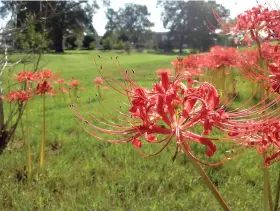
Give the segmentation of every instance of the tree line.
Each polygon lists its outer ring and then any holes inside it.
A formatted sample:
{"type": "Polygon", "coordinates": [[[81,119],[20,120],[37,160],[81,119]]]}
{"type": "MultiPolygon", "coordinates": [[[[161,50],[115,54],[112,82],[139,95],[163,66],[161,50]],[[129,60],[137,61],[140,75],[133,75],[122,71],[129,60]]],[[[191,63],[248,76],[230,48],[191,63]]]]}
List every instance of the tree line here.
{"type": "Polygon", "coordinates": [[[83,1],[7,1],[1,1],[0,13],[2,18],[12,13],[12,17],[2,32],[2,36],[10,40],[15,48],[21,49],[26,48],[35,48],[40,45],[47,49],[52,49],[56,52],[63,52],[65,47],[74,49],[80,46],[86,49],[94,49],[98,43],[104,50],[121,49],[128,51],[133,48],[140,49],[161,49],[167,52],[177,47],[181,53],[185,47],[196,49],[203,51],[209,49],[210,46],[216,44],[228,44],[228,38],[220,38],[220,36],[208,27],[219,28],[219,23],[213,14],[213,9],[220,17],[225,18],[229,17],[229,11],[219,4],[214,1],[175,1],[170,4],[170,1],[158,0],[156,5],[162,9],[161,17],[164,28],[169,31],[166,33],[158,33],[151,31],[154,24],[149,18],[150,14],[147,7],[148,6],[130,3],[117,10],[111,9],[109,0],[102,0],[99,4],[95,1],[90,3],[83,1]],[[107,23],[105,27],[106,33],[100,38],[94,27],[93,16],[100,7],[100,3],[107,8],[106,15],[107,23]],[[11,31],[21,32],[14,35],[11,31]]]}

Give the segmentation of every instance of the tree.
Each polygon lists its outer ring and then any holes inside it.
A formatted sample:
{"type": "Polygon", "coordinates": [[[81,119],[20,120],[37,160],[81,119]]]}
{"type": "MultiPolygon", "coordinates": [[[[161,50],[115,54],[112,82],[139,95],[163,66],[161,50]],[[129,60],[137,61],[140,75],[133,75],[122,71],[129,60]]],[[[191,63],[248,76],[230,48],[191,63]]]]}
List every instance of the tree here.
{"type": "Polygon", "coordinates": [[[174,37],[178,41],[179,45],[180,52],[182,53],[184,43],[187,43],[194,48],[198,48],[202,50],[205,50],[211,46],[217,36],[209,27],[214,28],[219,28],[219,23],[213,14],[212,9],[221,17],[225,17],[229,16],[229,10],[226,10],[222,5],[218,4],[214,1],[174,1],[171,5],[169,1],[158,0],[158,4],[163,10],[162,15],[163,25],[165,28],[170,30],[170,35],[174,37]]]}
{"type": "MultiPolygon", "coordinates": [[[[17,27],[23,28],[25,18],[26,18],[29,13],[35,14],[37,18],[36,30],[39,31],[46,30],[49,32],[49,36],[52,41],[52,45],[53,49],[57,52],[63,52],[63,36],[71,34],[82,34],[86,30],[94,32],[94,28],[92,25],[92,17],[95,11],[99,8],[95,0],[91,4],[80,1],[45,1],[23,2],[9,2],[3,1],[0,10],[4,16],[9,11],[14,11],[17,15],[17,27]],[[44,24],[44,27],[41,26],[44,24]]],[[[103,4],[107,3],[109,1],[103,0],[103,4]]]]}
{"type": "Polygon", "coordinates": [[[49,41],[50,40],[46,39],[47,35],[47,33],[41,32],[36,32],[36,27],[35,23],[34,16],[30,15],[28,15],[26,19],[26,23],[28,23],[28,28],[27,28],[21,31],[23,32],[21,33],[16,34],[16,47],[21,50],[23,50],[26,52],[30,51],[40,53],[42,53],[42,51],[46,50],[48,45],[49,41]]]}
{"type": "Polygon", "coordinates": [[[112,37],[109,36],[105,38],[102,40],[102,45],[104,50],[111,50],[113,47],[113,42],[112,37]]]}
{"type": "MultiPolygon", "coordinates": [[[[0,155],[14,135],[17,128],[21,120],[22,115],[25,109],[26,104],[20,101],[16,103],[10,105],[10,109],[3,109],[8,105],[4,103],[2,89],[3,84],[5,84],[5,92],[10,92],[11,89],[15,84],[11,86],[10,79],[15,78],[13,72],[13,71],[19,68],[15,68],[20,63],[23,68],[22,63],[27,62],[25,61],[31,62],[29,68],[32,67],[34,72],[38,71],[39,66],[39,62],[42,54],[47,45],[46,33],[42,33],[36,32],[36,24],[34,21],[34,16],[29,14],[26,18],[26,22],[24,27],[15,29],[16,23],[12,13],[12,18],[8,22],[5,28],[0,30],[1,43],[1,47],[4,47],[4,51],[1,56],[0,61],[0,155]],[[22,50],[21,54],[16,56],[17,60],[16,62],[13,53],[9,49],[11,43],[16,43],[17,46],[22,50]],[[5,70],[8,74],[7,77],[3,77],[3,73],[5,70]],[[5,83],[2,82],[5,80],[5,83]],[[17,33],[20,31],[21,33],[17,33]]],[[[27,83],[23,83],[17,89],[18,92],[26,91],[26,87],[27,83]]]]}
{"type": "Polygon", "coordinates": [[[74,49],[78,47],[77,42],[76,44],[77,38],[75,35],[71,34],[72,35],[68,35],[65,39],[65,46],[66,46],[71,49],[74,49]]]}
{"type": "MultiPolygon", "coordinates": [[[[80,33],[82,33],[87,27],[94,28],[91,26],[92,14],[90,11],[86,11],[82,6],[80,2],[79,3],[75,2],[69,2],[63,1],[65,2],[60,2],[56,1],[58,2],[52,2],[57,14],[48,22],[53,43],[53,46],[56,52],[63,52],[63,38],[64,34],[68,31],[74,31],[80,33]]],[[[95,5],[91,6],[92,5],[87,5],[87,7],[92,7],[92,10],[94,10],[95,5]]]]}
{"type": "Polygon", "coordinates": [[[107,33],[106,31],[106,36],[113,34],[117,34],[116,38],[116,42],[120,41],[134,43],[135,46],[143,45],[147,34],[151,32],[150,28],[154,25],[149,19],[149,15],[147,7],[145,5],[141,5],[129,3],[130,4],[125,4],[125,8],[122,8],[117,11],[115,11],[111,8],[107,10],[106,16],[108,20],[106,27],[107,33]]]}
{"type": "Polygon", "coordinates": [[[119,26],[118,13],[111,8],[108,8],[106,14],[106,16],[107,20],[108,20],[106,25],[105,28],[107,32],[112,33],[119,30],[119,26]]]}
{"type": "Polygon", "coordinates": [[[93,35],[85,35],[83,41],[83,47],[87,49],[93,49],[94,45],[96,40],[95,41],[95,36],[93,35]]]}

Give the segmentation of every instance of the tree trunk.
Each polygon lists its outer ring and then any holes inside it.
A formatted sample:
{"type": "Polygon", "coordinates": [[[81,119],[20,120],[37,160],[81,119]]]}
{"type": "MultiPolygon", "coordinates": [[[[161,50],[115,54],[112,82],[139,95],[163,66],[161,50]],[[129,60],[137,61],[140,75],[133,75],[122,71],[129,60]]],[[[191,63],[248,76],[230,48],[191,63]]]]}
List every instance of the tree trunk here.
{"type": "Polygon", "coordinates": [[[182,31],[180,38],[179,49],[179,53],[182,54],[183,53],[183,49],[184,35],[182,31]]]}
{"type": "Polygon", "coordinates": [[[59,27],[54,27],[56,28],[54,33],[53,31],[53,40],[54,48],[56,53],[62,53],[64,52],[63,47],[63,30],[59,27]]]}
{"type": "Polygon", "coordinates": [[[181,55],[183,52],[183,47],[185,35],[185,26],[186,28],[185,23],[185,19],[182,27],[182,30],[180,34],[180,42],[179,51],[181,55]]]}
{"type": "Polygon", "coordinates": [[[55,50],[56,53],[62,53],[64,52],[63,47],[63,37],[64,25],[63,27],[64,19],[64,15],[62,14],[57,16],[51,21],[55,21],[54,22],[52,33],[52,36],[53,46],[55,50]]]}
{"type": "Polygon", "coordinates": [[[64,38],[60,37],[58,38],[57,39],[57,43],[56,41],[54,48],[55,46],[55,52],[58,53],[63,53],[64,52],[63,47],[63,39],[64,38]]]}
{"type": "Polygon", "coordinates": [[[0,88],[0,155],[2,151],[6,147],[7,143],[6,137],[7,137],[6,131],[4,131],[4,110],[3,101],[1,97],[2,95],[2,91],[0,88]]]}
{"type": "Polygon", "coordinates": [[[183,43],[180,42],[180,46],[179,53],[182,54],[183,52],[183,43]]]}
{"type": "MultiPolygon", "coordinates": [[[[2,91],[0,88],[0,138],[1,136],[4,125],[4,110],[3,101],[1,97],[2,97],[2,91]]],[[[1,143],[1,139],[0,141],[1,143]]]]}

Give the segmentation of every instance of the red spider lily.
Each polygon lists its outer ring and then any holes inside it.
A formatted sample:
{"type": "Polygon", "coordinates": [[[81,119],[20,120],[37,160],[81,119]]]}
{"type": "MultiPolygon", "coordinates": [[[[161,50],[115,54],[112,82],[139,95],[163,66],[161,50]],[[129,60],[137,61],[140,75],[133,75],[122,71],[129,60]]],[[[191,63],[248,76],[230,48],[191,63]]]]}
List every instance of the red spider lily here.
{"type": "Polygon", "coordinates": [[[16,78],[19,83],[20,82],[24,82],[33,81],[37,80],[37,75],[33,72],[28,72],[22,71],[20,72],[16,75],[16,78]]]}
{"type": "Polygon", "coordinates": [[[160,77],[161,77],[161,75],[166,73],[166,75],[167,73],[170,78],[171,74],[171,71],[168,69],[160,69],[158,70],[157,71],[157,76],[160,77]]]}
{"type": "Polygon", "coordinates": [[[271,38],[278,39],[280,36],[280,26],[279,28],[280,21],[279,16],[280,18],[280,12],[276,10],[270,10],[260,5],[244,12],[244,13],[237,16],[237,20],[235,24],[226,26],[225,31],[231,34],[235,37],[242,35],[243,40],[247,42],[251,46],[251,41],[260,42],[262,34],[264,34],[266,40],[270,40],[271,38]]]}
{"type": "Polygon", "coordinates": [[[280,62],[279,64],[280,60],[280,58],[278,63],[273,63],[269,64],[269,69],[271,72],[273,74],[269,76],[269,78],[268,82],[272,89],[272,91],[277,92],[279,95],[280,93],[280,62]]]}
{"type": "Polygon", "coordinates": [[[270,80],[269,81],[272,91],[277,93],[280,94],[280,76],[271,76],[270,80]]]}
{"type": "Polygon", "coordinates": [[[174,66],[175,72],[180,72],[184,69],[183,60],[185,58],[181,57],[177,57],[177,59],[172,61],[171,64],[174,66]]]}
{"type": "Polygon", "coordinates": [[[133,138],[132,142],[133,146],[137,148],[141,148],[142,147],[142,143],[141,140],[140,140],[137,138],[133,138]]]}
{"type": "Polygon", "coordinates": [[[241,73],[245,78],[250,80],[255,83],[258,84],[264,88],[261,89],[269,89],[269,87],[271,87],[270,91],[275,91],[278,86],[279,82],[279,78],[277,74],[273,73],[273,68],[271,63],[267,62],[266,62],[268,66],[267,68],[263,63],[266,61],[261,60],[257,50],[246,50],[246,51],[239,52],[237,65],[239,73],[241,73]]]}
{"type": "Polygon", "coordinates": [[[32,95],[30,91],[25,91],[19,90],[21,91],[13,91],[9,92],[7,98],[8,96],[8,102],[16,101],[17,100],[21,102],[22,103],[29,100],[30,99],[32,95]]]}
{"type": "Polygon", "coordinates": [[[262,129],[262,135],[261,139],[259,143],[259,147],[258,148],[259,152],[266,155],[266,159],[265,162],[268,164],[266,165],[270,165],[272,161],[279,160],[280,158],[280,121],[276,121],[266,126],[262,129]],[[267,155],[268,153],[271,155],[267,155]]]}
{"type": "Polygon", "coordinates": [[[37,79],[41,80],[52,79],[56,78],[56,76],[51,72],[53,71],[46,69],[48,70],[44,70],[42,71],[37,73],[36,76],[37,74],[37,79]]]}
{"type": "Polygon", "coordinates": [[[53,86],[47,81],[45,80],[41,82],[37,85],[36,90],[36,94],[39,95],[46,95],[44,94],[54,95],[55,93],[53,86]]]}
{"type": "Polygon", "coordinates": [[[176,75],[175,79],[171,81],[170,80],[168,71],[160,71],[160,82],[154,84],[152,90],[141,87],[131,80],[128,74],[124,74],[125,83],[121,84],[110,76],[104,77],[101,71],[100,72],[105,81],[111,88],[128,97],[127,111],[130,115],[126,114],[121,111],[115,111],[122,115],[122,124],[115,123],[104,118],[100,119],[96,115],[86,110],[93,120],[98,122],[105,126],[104,128],[96,125],[85,118],[74,103],[72,107],[78,118],[76,118],[78,122],[89,134],[98,139],[114,143],[119,143],[130,142],[142,153],[147,156],[157,155],[167,147],[173,138],[176,140],[176,146],[186,152],[199,161],[193,154],[190,147],[190,143],[195,143],[200,144],[206,147],[205,154],[210,157],[214,155],[216,151],[216,146],[213,142],[215,139],[207,137],[213,127],[225,121],[227,117],[226,113],[219,108],[219,95],[216,89],[210,83],[200,83],[191,79],[183,74],[176,75]],[[164,143],[163,148],[158,152],[154,154],[146,154],[139,149],[143,146],[143,141],[150,143],[164,143]],[[106,134],[110,134],[121,137],[118,139],[107,140],[98,134],[98,131],[106,134]],[[192,129],[199,125],[205,129],[199,134],[192,132],[192,129]],[[117,89],[114,85],[121,87],[123,89],[117,89]]]}
{"type": "Polygon", "coordinates": [[[280,59],[280,47],[277,45],[275,45],[269,42],[266,42],[261,45],[261,52],[263,57],[266,61],[271,62],[276,61],[280,59]]]}
{"type": "Polygon", "coordinates": [[[63,79],[57,79],[56,82],[59,83],[65,83],[65,80],[63,79]]]}
{"type": "Polygon", "coordinates": [[[181,59],[181,58],[174,61],[173,62],[174,65],[180,64],[183,68],[199,68],[203,67],[207,65],[207,60],[205,59],[207,55],[208,54],[205,53],[201,54],[191,55],[183,59],[181,59]]]}
{"type": "Polygon", "coordinates": [[[280,58],[279,61],[275,63],[271,63],[268,65],[269,69],[273,75],[275,75],[280,76],[280,58]]]}
{"type": "Polygon", "coordinates": [[[265,162],[268,166],[272,160],[279,160],[280,153],[279,151],[280,141],[279,137],[280,125],[279,118],[280,120],[280,107],[275,107],[280,100],[280,95],[275,97],[267,103],[267,100],[271,98],[272,94],[268,94],[266,97],[254,105],[246,109],[243,108],[250,102],[250,99],[241,106],[232,111],[226,112],[227,120],[223,122],[220,122],[215,126],[224,131],[227,131],[229,136],[239,144],[246,147],[257,147],[259,153],[263,154],[266,158],[265,162]]]}
{"type": "Polygon", "coordinates": [[[236,65],[239,69],[237,70],[242,71],[244,67],[247,71],[249,68],[251,72],[256,72],[252,70],[257,67],[259,60],[260,62],[260,57],[257,50],[253,50],[247,49],[243,51],[241,51],[237,54],[236,65]]]}
{"type": "Polygon", "coordinates": [[[279,93],[280,85],[280,61],[279,52],[275,51],[275,46],[265,44],[265,48],[260,50],[263,54],[263,60],[267,65],[262,65],[258,64],[261,62],[259,55],[256,50],[250,51],[251,50],[244,51],[239,53],[239,59],[238,63],[239,71],[242,74],[247,78],[257,83],[262,83],[267,87],[271,87],[271,91],[279,93]]]}
{"type": "Polygon", "coordinates": [[[188,56],[187,58],[177,58],[179,59],[173,61],[172,63],[175,67],[176,72],[188,72],[194,75],[199,75],[200,73],[201,72],[197,69],[207,69],[209,68],[214,69],[224,67],[236,67],[237,59],[237,54],[238,52],[236,48],[228,48],[219,46],[215,46],[211,48],[209,53],[205,53],[188,56]]]}
{"type": "Polygon", "coordinates": [[[63,93],[69,93],[70,90],[65,88],[66,87],[60,87],[59,90],[63,93]]]}
{"type": "Polygon", "coordinates": [[[210,51],[208,58],[209,63],[208,67],[215,69],[215,68],[228,67],[236,67],[236,63],[237,55],[238,52],[236,48],[216,46],[215,46],[211,48],[210,51]]]}
{"type": "Polygon", "coordinates": [[[265,156],[265,162],[267,166],[271,165],[272,160],[274,162],[280,159],[280,120],[272,121],[262,122],[253,122],[243,125],[243,127],[239,126],[234,128],[234,132],[230,132],[229,135],[236,139],[241,144],[247,147],[257,147],[257,151],[261,154],[265,156]]]}
{"type": "Polygon", "coordinates": [[[184,74],[188,74],[190,76],[197,76],[201,74],[200,68],[201,66],[199,62],[200,61],[201,63],[204,59],[204,55],[200,54],[196,54],[198,55],[192,55],[186,58],[177,58],[176,60],[172,61],[172,63],[174,66],[175,72],[178,73],[184,72],[184,74]]]}
{"type": "Polygon", "coordinates": [[[77,87],[80,83],[78,80],[72,79],[69,83],[68,85],[73,87],[77,87]]]}
{"type": "Polygon", "coordinates": [[[92,81],[97,85],[95,86],[99,86],[103,84],[103,79],[101,77],[97,77],[92,81]]]}

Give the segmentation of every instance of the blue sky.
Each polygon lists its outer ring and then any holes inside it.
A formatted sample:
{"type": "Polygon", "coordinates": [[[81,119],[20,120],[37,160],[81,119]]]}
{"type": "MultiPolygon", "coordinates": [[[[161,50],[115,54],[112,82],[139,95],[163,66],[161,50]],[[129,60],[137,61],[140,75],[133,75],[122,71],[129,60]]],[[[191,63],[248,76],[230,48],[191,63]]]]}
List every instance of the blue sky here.
{"type": "MultiPolygon", "coordinates": [[[[134,3],[139,4],[146,5],[150,14],[150,21],[154,23],[155,24],[152,30],[158,32],[162,32],[166,31],[163,27],[160,14],[161,14],[161,9],[156,7],[157,3],[157,0],[111,0],[111,7],[116,10],[117,10],[121,7],[125,7],[123,6],[127,3],[134,3]]],[[[279,6],[280,4],[280,0],[220,0],[216,0],[216,2],[221,4],[231,11],[231,16],[234,17],[238,14],[257,5],[257,1],[261,4],[264,4],[265,2],[275,8],[276,2],[279,6]]],[[[106,19],[105,13],[106,9],[101,7],[99,11],[95,15],[93,19],[93,24],[99,35],[103,35],[105,32],[105,28],[107,20],[106,19]]],[[[171,4],[172,2],[177,0],[169,0],[171,4]]]]}

